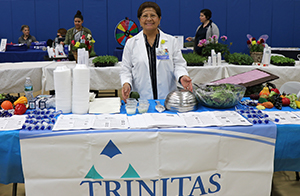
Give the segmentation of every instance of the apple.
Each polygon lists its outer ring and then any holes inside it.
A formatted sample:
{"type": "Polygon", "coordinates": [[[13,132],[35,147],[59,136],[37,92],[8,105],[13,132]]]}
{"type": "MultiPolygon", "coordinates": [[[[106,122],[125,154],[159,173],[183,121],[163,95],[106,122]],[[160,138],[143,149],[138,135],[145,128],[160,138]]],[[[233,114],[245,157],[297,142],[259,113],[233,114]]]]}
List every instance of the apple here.
{"type": "Polygon", "coordinates": [[[282,100],[282,105],[285,106],[289,106],[290,103],[290,99],[286,97],[283,97],[282,100]]]}

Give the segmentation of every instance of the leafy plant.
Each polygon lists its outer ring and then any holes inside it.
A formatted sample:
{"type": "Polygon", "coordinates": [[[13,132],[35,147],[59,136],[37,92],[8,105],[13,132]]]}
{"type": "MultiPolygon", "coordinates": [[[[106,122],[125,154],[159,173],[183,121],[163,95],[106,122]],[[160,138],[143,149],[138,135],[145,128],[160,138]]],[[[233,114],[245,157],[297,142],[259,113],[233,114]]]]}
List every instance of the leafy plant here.
{"type": "Polygon", "coordinates": [[[195,53],[190,53],[186,54],[183,54],[183,58],[186,60],[187,64],[191,64],[204,63],[205,60],[206,62],[207,58],[208,57],[204,57],[199,55],[195,53]]]}
{"type": "Polygon", "coordinates": [[[118,58],[114,56],[108,55],[104,55],[102,56],[98,56],[95,58],[94,58],[92,62],[95,64],[97,63],[102,64],[114,64],[118,62],[118,58]]]}
{"type": "Polygon", "coordinates": [[[293,64],[293,65],[295,64],[295,60],[291,58],[279,56],[271,56],[271,63],[274,64],[293,64]]]}
{"type": "Polygon", "coordinates": [[[246,65],[252,65],[253,61],[253,59],[249,55],[242,53],[232,53],[234,54],[229,54],[225,56],[225,61],[231,64],[246,65]]]}

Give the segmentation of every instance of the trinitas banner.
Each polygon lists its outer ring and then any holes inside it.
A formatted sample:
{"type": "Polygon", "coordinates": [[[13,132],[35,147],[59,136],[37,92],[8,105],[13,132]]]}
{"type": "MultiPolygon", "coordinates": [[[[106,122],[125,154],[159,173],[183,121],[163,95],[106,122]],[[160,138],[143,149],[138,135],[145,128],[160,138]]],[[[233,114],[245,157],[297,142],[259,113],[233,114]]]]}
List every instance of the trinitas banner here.
{"type": "MultiPolygon", "coordinates": [[[[231,196],[251,196],[255,195],[270,196],[273,168],[274,150],[275,144],[276,126],[265,125],[263,130],[256,128],[257,134],[252,130],[247,133],[237,131],[201,128],[189,129],[124,130],[88,131],[38,132],[20,131],[20,137],[21,153],[25,184],[26,195],[35,196],[99,196],[103,195],[128,196],[190,196],[194,195],[231,196]],[[265,136],[262,132],[269,132],[265,136]]],[[[239,129],[251,129],[248,127],[239,129]]]]}

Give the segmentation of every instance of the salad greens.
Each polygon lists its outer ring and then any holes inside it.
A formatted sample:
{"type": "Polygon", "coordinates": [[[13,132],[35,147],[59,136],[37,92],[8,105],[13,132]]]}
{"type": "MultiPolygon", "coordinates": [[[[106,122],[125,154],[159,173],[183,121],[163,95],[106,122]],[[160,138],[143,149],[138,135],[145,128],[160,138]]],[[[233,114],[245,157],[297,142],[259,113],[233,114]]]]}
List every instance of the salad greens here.
{"type": "Polygon", "coordinates": [[[199,86],[200,87],[195,90],[196,94],[200,102],[201,103],[206,106],[216,108],[227,108],[235,106],[243,97],[246,89],[246,87],[239,85],[224,83],[226,84],[215,84],[211,83],[213,84],[206,84],[199,86]]]}

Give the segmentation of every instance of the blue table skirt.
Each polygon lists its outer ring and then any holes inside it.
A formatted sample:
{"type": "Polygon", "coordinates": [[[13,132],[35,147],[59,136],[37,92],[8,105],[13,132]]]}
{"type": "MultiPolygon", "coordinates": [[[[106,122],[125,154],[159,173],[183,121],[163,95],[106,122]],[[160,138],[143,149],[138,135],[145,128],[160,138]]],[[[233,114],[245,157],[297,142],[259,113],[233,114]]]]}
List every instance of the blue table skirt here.
{"type": "Polygon", "coordinates": [[[274,170],[277,171],[300,171],[300,125],[277,125],[277,138],[275,148],[274,170]]]}
{"type": "Polygon", "coordinates": [[[21,160],[20,150],[19,135],[19,131],[1,131],[0,134],[0,143],[1,141],[0,150],[0,183],[4,184],[15,183],[23,183],[24,181],[23,173],[22,169],[21,160]]]}
{"type": "MultiPolygon", "coordinates": [[[[275,152],[274,171],[300,171],[300,125],[277,125],[277,137],[275,147],[275,152]]],[[[24,182],[23,172],[22,171],[20,150],[19,135],[19,131],[0,131],[0,139],[1,143],[0,148],[0,183],[4,184],[15,183],[17,182],[20,183],[24,182]]],[[[151,113],[155,112],[155,104],[153,100],[150,100],[150,106],[148,112],[151,113]]],[[[236,129],[241,129],[241,127],[219,127],[220,129],[233,131],[236,129]]],[[[206,108],[200,105],[198,111],[214,111],[216,109],[206,108]]],[[[251,133],[253,129],[252,127],[242,127],[243,131],[251,133]]],[[[121,112],[119,112],[125,114],[125,106],[122,101],[121,112]]],[[[254,125],[259,127],[259,128],[266,131],[264,125],[254,125]]],[[[287,106],[284,110],[290,110],[287,106]]],[[[275,138],[275,135],[268,136],[275,138]]],[[[159,100],[163,104],[163,100],[159,100]]]]}
{"type": "Polygon", "coordinates": [[[31,49],[26,50],[28,51],[12,51],[0,52],[0,63],[9,62],[17,62],[34,61],[44,61],[44,56],[49,54],[48,53],[47,51],[31,49]]]}

